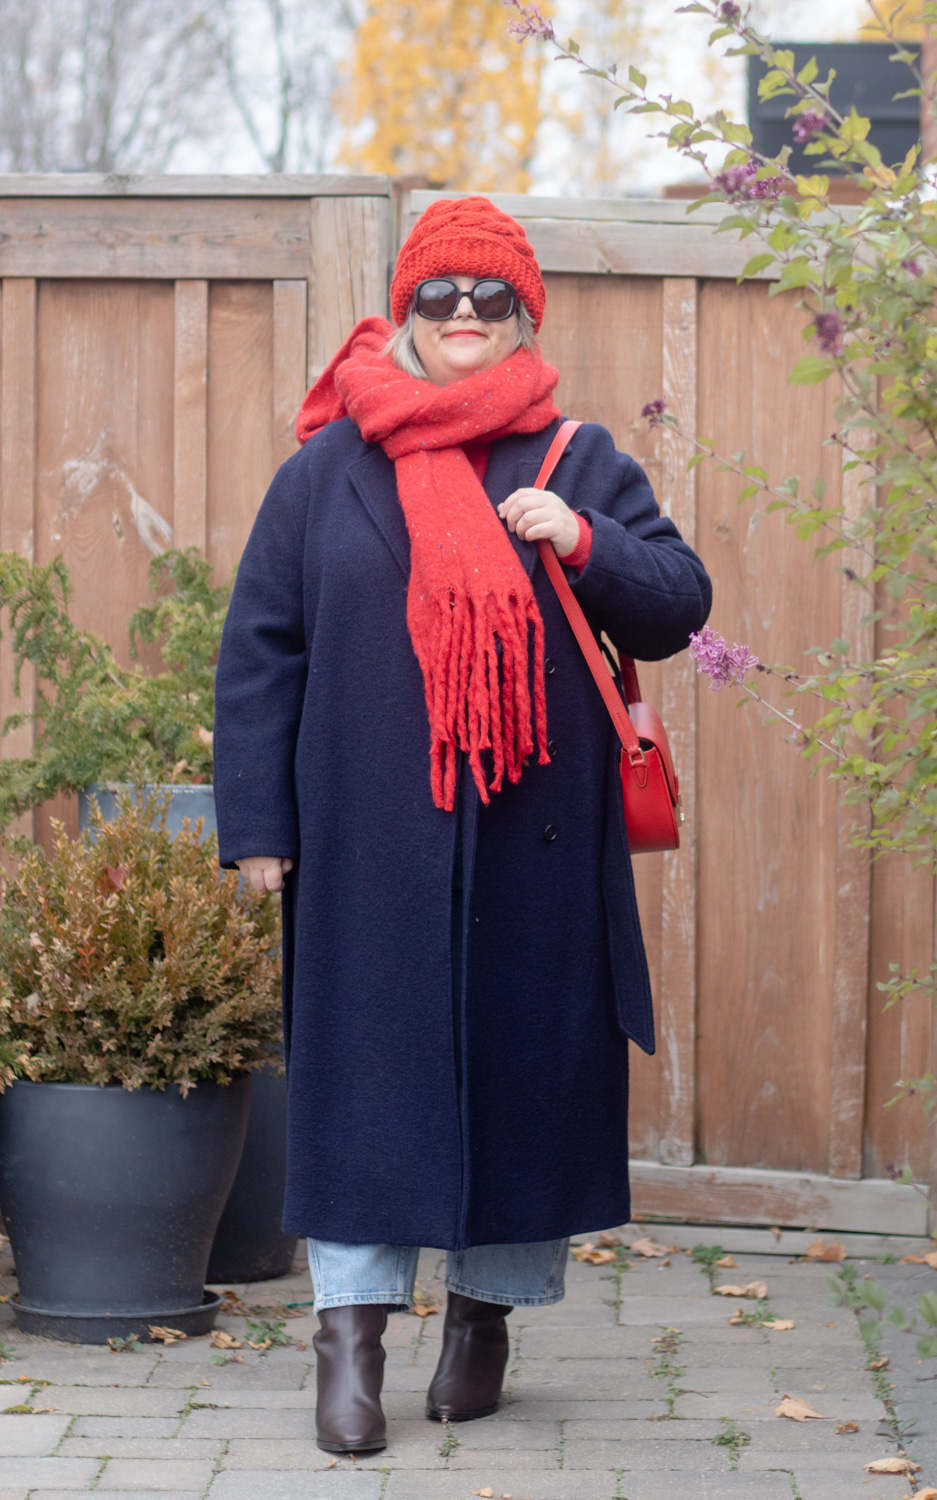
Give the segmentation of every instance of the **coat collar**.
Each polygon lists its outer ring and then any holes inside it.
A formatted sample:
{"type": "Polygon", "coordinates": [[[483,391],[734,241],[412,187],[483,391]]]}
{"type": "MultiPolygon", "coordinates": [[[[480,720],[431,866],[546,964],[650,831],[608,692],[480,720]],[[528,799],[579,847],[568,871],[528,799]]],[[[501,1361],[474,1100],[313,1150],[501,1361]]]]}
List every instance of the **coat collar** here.
{"type": "MultiPolygon", "coordinates": [[[[390,549],[405,579],[410,580],[410,546],[403,512],[398,500],[394,467],[378,444],[370,444],[363,455],[349,465],[348,473],[354,490],[376,528],[390,549]]],[[[483,487],[495,507],[517,488],[532,485],[559,423],[554,422],[540,433],[513,435],[495,442],[491,449],[483,487]]],[[[512,534],[507,536],[529,578],[538,560],[538,552],[535,546],[521,542],[512,534]]]]}

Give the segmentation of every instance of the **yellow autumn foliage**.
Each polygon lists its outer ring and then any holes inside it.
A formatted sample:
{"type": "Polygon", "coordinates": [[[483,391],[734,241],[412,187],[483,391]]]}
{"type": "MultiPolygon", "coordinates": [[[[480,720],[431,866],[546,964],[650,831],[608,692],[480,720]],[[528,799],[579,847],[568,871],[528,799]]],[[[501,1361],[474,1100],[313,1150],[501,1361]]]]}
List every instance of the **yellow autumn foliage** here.
{"type": "Polygon", "coordinates": [[[506,31],[508,17],[501,0],[373,0],[357,31],[349,76],[338,103],[347,129],[342,161],[354,169],[400,175],[423,174],[455,190],[526,191],[529,186],[529,167],[541,118],[540,81],[542,58],[535,47],[519,48],[506,31]]]}
{"type": "MultiPolygon", "coordinates": [[[[924,33],[923,13],[926,0],[905,0],[898,6],[892,0],[881,7],[882,14],[888,21],[896,37],[903,40],[920,40],[924,33]]],[[[869,19],[862,26],[859,33],[860,39],[866,41],[881,41],[887,39],[887,32],[877,20],[869,19]]]]}

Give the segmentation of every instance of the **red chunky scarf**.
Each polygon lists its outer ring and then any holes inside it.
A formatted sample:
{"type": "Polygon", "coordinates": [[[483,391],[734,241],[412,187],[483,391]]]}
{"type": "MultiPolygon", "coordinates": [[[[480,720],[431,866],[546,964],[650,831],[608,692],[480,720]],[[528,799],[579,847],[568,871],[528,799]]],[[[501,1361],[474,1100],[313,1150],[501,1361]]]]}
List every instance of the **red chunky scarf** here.
{"type": "Polygon", "coordinates": [[[458,748],[467,752],[482,802],[502,787],[504,775],[516,784],[536,738],[540,764],[547,764],[542,620],[529,580],[494,509],[459,445],[474,437],[541,431],[559,413],[551,397],[559,374],[534,351],[519,350],[497,366],[443,387],[407,375],[382,353],[394,328],[382,318],[361,321],[308,394],[296,424],[301,444],[331,421],[349,414],[367,441],[378,442],[395,466],[398,493],[410,539],[411,565],[407,606],[408,628],[424,679],[430,730],[431,789],[435,806],[451,811],[454,807],[458,748]],[[488,786],[481,753],[490,749],[493,774],[488,786]],[[529,629],[533,628],[533,662],[529,652],[529,629]]]}

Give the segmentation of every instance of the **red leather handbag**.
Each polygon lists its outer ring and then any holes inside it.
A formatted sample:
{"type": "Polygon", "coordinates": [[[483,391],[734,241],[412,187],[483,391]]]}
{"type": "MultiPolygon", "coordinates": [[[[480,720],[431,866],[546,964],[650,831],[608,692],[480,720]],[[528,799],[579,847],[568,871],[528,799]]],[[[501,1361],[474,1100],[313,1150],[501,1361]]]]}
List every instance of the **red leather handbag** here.
{"type": "MultiPolygon", "coordinates": [[[[641,700],[635,662],[626,656],[620,660],[620,683],[612,677],[600,648],[563,572],[562,564],[549,541],[539,541],[539,554],[611,717],[621,743],[620,772],[625,821],[631,854],[679,848],[679,824],[682,820],[678,780],[664,726],[655,708],[641,700]]],[[[563,422],[545,458],[533,487],[545,488],[559,458],[581,422],[563,422]]]]}

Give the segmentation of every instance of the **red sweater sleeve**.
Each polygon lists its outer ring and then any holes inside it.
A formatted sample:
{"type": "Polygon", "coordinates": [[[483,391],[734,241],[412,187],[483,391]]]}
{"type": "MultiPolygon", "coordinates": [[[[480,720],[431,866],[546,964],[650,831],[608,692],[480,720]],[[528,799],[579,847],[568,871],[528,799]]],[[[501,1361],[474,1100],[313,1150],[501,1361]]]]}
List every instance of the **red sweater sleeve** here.
{"type": "Polygon", "coordinates": [[[581,571],[585,567],[590,555],[593,537],[593,531],[590,521],[578,513],[576,517],[579,529],[579,538],[573,550],[560,560],[565,567],[570,567],[581,571]]]}

